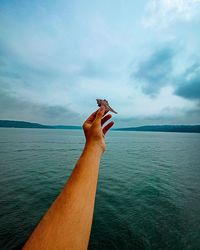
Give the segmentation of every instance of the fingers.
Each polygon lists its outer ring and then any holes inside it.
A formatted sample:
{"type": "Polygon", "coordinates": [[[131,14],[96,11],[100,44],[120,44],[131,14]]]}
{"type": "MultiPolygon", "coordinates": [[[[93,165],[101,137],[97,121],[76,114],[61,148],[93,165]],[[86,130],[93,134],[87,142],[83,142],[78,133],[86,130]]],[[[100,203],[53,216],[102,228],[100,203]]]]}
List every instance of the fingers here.
{"type": "Polygon", "coordinates": [[[97,122],[101,122],[102,117],[103,117],[106,112],[105,110],[105,106],[102,105],[99,109],[96,115],[95,121],[96,119],[97,122]]]}
{"type": "Polygon", "coordinates": [[[112,121],[106,125],[103,129],[103,134],[105,135],[110,128],[114,125],[114,122],[112,121]]]}
{"type": "MultiPolygon", "coordinates": [[[[93,122],[95,119],[97,115],[97,114],[100,110],[100,108],[98,109],[94,112],[87,118],[85,122],[93,122]]],[[[104,115],[109,111],[105,111],[103,115],[104,115]]]]}
{"type": "Polygon", "coordinates": [[[104,123],[105,125],[105,121],[106,122],[113,116],[111,114],[107,114],[109,115],[104,116],[101,121],[101,122],[102,127],[104,123]]]}
{"type": "Polygon", "coordinates": [[[94,118],[95,120],[96,115],[99,110],[100,109],[97,110],[90,115],[86,120],[85,122],[93,122],[94,118]]]}

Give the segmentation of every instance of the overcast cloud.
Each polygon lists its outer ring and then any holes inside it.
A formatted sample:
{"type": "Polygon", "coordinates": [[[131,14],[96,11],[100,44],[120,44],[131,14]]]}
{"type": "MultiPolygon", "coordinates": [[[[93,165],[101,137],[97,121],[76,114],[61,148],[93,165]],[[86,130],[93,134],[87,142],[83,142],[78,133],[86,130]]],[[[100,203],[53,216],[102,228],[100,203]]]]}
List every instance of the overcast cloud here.
{"type": "Polygon", "coordinates": [[[173,63],[172,63],[174,55],[174,51],[169,47],[164,47],[166,48],[159,49],[154,52],[153,53],[150,57],[146,59],[147,60],[140,63],[139,62],[138,69],[131,75],[134,80],[134,76],[138,82],[142,87],[143,92],[148,95],[154,96],[158,94],[159,94],[160,90],[163,86],[168,85],[171,83],[171,75],[173,68],[173,63]]]}
{"type": "Polygon", "coordinates": [[[119,114],[113,118],[116,122],[116,127],[155,124],[195,124],[200,123],[200,63],[199,45],[200,41],[200,0],[164,0],[122,1],[118,0],[84,1],[77,0],[73,1],[52,1],[48,0],[42,1],[37,0],[29,1],[0,1],[0,119],[22,120],[50,124],[57,124],[80,125],[88,115],[97,108],[95,98],[106,98],[119,114]]]}

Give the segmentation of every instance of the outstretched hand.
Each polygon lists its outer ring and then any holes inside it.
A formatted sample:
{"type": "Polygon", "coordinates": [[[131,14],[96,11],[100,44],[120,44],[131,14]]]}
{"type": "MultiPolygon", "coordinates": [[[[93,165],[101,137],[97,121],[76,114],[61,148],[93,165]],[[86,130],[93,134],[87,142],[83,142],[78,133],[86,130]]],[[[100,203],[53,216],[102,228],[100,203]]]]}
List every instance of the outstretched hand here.
{"type": "Polygon", "coordinates": [[[103,127],[103,126],[112,116],[113,115],[109,114],[106,115],[105,107],[103,106],[101,106],[98,110],[91,114],[83,124],[83,128],[86,140],[86,144],[95,145],[99,146],[104,152],[106,146],[105,143],[104,136],[111,127],[113,126],[114,122],[112,121],[103,127]]]}

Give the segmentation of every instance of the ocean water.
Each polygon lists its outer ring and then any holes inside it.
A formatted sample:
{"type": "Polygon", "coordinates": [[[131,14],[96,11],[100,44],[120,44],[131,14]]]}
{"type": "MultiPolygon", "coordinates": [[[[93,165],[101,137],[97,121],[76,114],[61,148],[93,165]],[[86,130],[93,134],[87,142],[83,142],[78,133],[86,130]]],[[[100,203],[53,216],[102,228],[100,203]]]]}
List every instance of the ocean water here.
{"type": "MultiPolygon", "coordinates": [[[[101,162],[97,193],[96,197],[94,218],[89,246],[89,250],[119,249],[123,250],[148,249],[154,250],[173,249],[181,250],[188,249],[196,250],[200,248],[200,134],[174,133],[132,132],[110,131],[106,139],[107,147],[101,162]]],[[[84,145],[83,131],[63,130],[29,129],[12,129],[0,128],[0,183],[1,187],[0,204],[0,249],[20,249],[33,229],[47,209],[59,193],[70,174],[79,156],[84,145]]]]}

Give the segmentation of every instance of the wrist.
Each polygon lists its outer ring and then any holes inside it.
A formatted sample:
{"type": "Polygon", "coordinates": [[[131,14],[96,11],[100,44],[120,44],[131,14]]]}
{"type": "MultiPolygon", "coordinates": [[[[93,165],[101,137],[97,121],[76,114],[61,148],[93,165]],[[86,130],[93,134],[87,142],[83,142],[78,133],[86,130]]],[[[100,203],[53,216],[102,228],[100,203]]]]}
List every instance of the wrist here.
{"type": "Polygon", "coordinates": [[[102,143],[96,142],[86,142],[85,147],[85,148],[83,149],[88,150],[97,154],[98,154],[102,155],[105,149],[104,145],[100,144],[102,143]]]}

